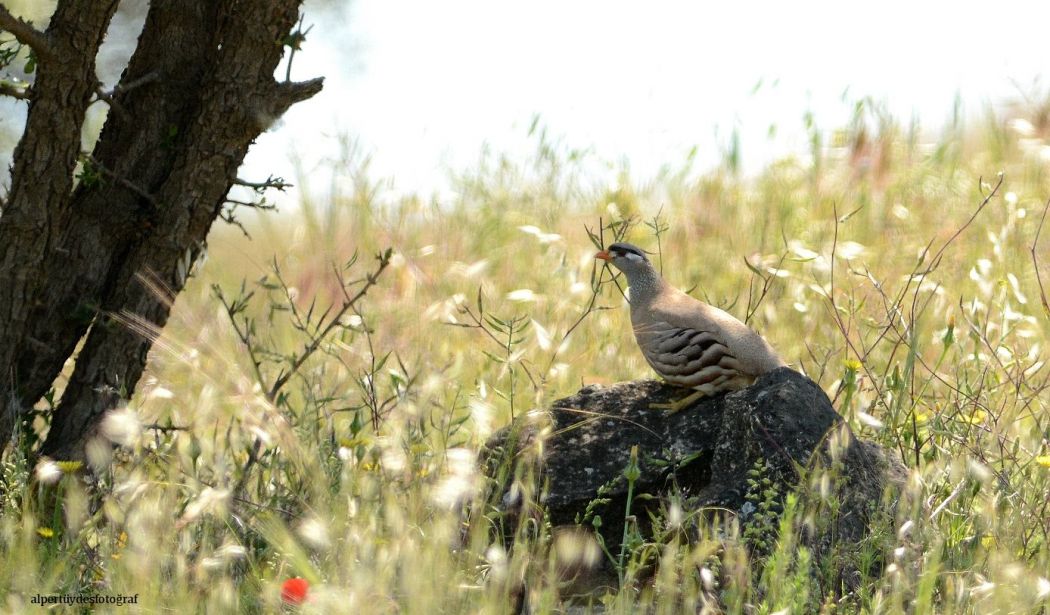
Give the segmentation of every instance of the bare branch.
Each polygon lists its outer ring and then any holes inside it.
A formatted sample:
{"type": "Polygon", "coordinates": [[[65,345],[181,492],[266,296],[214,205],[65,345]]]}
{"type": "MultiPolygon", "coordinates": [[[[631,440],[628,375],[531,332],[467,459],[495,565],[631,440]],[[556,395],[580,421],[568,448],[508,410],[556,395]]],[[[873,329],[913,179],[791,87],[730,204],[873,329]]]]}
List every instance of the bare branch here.
{"type": "Polygon", "coordinates": [[[283,114],[286,110],[296,103],[309,99],[321,91],[323,87],[324,78],[317,78],[300,82],[274,82],[274,93],[271,99],[272,108],[271,112],[276,116],[283,114]]]}
{"type": "Polygon", "coordinates": [[[41,58],[50,58],[53,54],[46,34],[38,30],[28,22],[21,18],[13,15],[4,5],[0,4],[0,28],[12,34],[21,43],[29,47],[41,58]]]}
{"type": "Polygon", "coordinates": [[[124,109],[113,99],[116,95],[130,91],[157,80],[160,74],[156,71],[153,71],[137,79],[131,81],[126,84],[117,84],[112,90],[108,91],[102,89],[101,82],[96,85],[96,94],[97,100],[105,101],[110,107],[118,112],[124,114],[124,109]]]}
{"type": "Polygon", "coordinates": [[[28,100],[31,93],[31,87],[27,84],[13,84],[8,82],[0,81],[0,95],[21,100],[28,100]]]}
{"type": "Polygon", "coordinates": [[[276,210],[276,205],[275,205],[264,200],[256,202],[239,200],[228,198],[223,202],[235,206],[246,207],[263,210],[276,210]]]}
{"type": "Polygon", "coordinates": [[[143,76],[126,83],[118,83],[111,92],[111,95],[114,95],[128,92],[158,80],[161,74],[157,71],[151,71],[143,76]]]}
{"type": "Polygon", "coordinates": [[[274,189],[279,191],[283,191],[288,188],[294,186],[293,184],[286,182],[282,177],[271,176],[264,181],[260,182],[253,182],[239,178],[234,179],[234,185],[246,187],[258,192],[268,189],[274,189]]]}

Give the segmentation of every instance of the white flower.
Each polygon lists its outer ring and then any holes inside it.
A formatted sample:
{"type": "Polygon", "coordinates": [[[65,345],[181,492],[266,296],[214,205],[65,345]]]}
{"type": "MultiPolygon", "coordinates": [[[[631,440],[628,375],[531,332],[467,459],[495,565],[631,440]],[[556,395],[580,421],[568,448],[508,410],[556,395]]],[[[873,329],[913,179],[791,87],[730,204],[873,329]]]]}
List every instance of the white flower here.
{"type": "Polygon", "coordinates": [[[501,545],[493,544],[488,547],[485,553],[485,558],[490,567],[490,572],[496,580],[501,580],[506,577],[508,559],[506,551],[501,545]]]}
{"type": "Polygon", "coordinates": [[[528,302],[535,301],[537,295],[530,289],[518,289],[507,294],[507,298],[512,301],[521,302],[528,302]]]}
{"type": "Polygon", "coordinates": [[[1016,118],[1009,121],[1009,126],[1017,135],[1025,137],[1029,137],[1035,134],[1035,128],[1031,122],[1022,118],[1016,118]]]}
{"type": "Polygon", "coordinates": [[[900,526],[897,534],[899,539],[903,539],[909,535],[913,526],[913,521],[909,520],[900,526]]]}
{"type": "Polygon", "coordinates": [[[174,398],[174,393],[168,389],[163,387],[155,387],[149,392],[148,397],[151,399],[170,399],[174,398]]]}
{"type": "Polygon", "coordinates": [[[535,320],[531,321],[538,345],[540,349],[545,351],[550,349],[552,344],[551,341],[551,336],[547,329],[543,327],[540,323],[535,320]]]}
{"type": "Polygon", "coordinates": [[[668,511],[667,522],[670,527],[680,527],[682,524],[684,515],[681,505],[677,502],[673,502],[668,511]]]}
{"type": "Polygon", "coordinates": [[[180,521],[184,525],[194,520],[206,512],[218,513],[224,510],[226,506],[230,494],[229,490],[206,487],[197,498],[187,506],[180,521]]]}
{"type": "Polygon", "coordinates": [[[546,233],[537,227],[532,225],[525,225],[517,227],[522,231],[535,237],[542,244],[551,243],[562,239],[562,237],[555,233],[546,233]]]}
{"type": "Polygon", "coordinates": [[[706,591],[710,592],[714,590],[714,576],[712,572],[709,568],[705,566],[700,569],[700,574],[702,583],[706,591]]]}
{"type": "Polygon", "coordinates": [[[49,459],[42,459],[37,465],[35,471],[38,481],[43,484],[52,484],[57,482],[61,477],[63,472],[55,462],[49,459]]]}
{"type": "Polygon", "coordinates": [[[297,529],[299,535],[306,543],[315,549],[320,550],[326,549],[330,544],[329,534],[327,526],[320,520],[315,517],[311,517],[301,522],[297,529]]]}
{"type": "Polygon", "coordinates": [[[476,453],[470,449],[462,448],[454,448],[446,451],[447,468],[448,474],[438,482],[433,492],[432,497],[436,504],[450,509],[456,507],[473,494],[476,486],[476,453]]]}
{"type": "Polygon", "coordinates": [[[836,255],[843,259],[850,260],[856,258],[865,252],[865,247],[857,242],[850,241],[841,242],[837,247],[836,255]]]}
{"type": "Polygon", "coordinates": [[[819,255],[818,253],[806,247],[801,241],[795,240],[791,240],[789,243],[789,248],[795,255],[801,259],[808,260],[816,259],[819,255]]]}
{"type": "Polygon", "coordinates": [[[884,427],[884,423],[873,416],[864,412],[858,412],[857,415],[858,420],[863,424],[876,430],[880,430],[884,427]]]}
{"type": "Polygon", "coordinates": [[[1041,599],[1045,599],[1050,596],[1050,580],[1043,577],[1037,578],[1037,598],[1041,599]]]}
{"type": "Polygon", "coordinates": [[[471,278],[476,276],[483,272],[487,267],[488,261],[483,259],[470,264],[458,262],[453,263],[448,270],[450,274],[466,278],[471,278]]]}
{"type": "Polygon", "coordinates": [[[141,432],[141,425],[136,413],[128,408],[109,410],[102,422],[100,428],[101,434],[115,444],[123,446],[132,446],[141,432]]]}
{"type": "Polygon", "coordinates": [[[215,553],[216,556],[227,561],[239,560],[245,558],[247,554],[246,548],[240,545],[230,543],[219,548],[215,553]]]}

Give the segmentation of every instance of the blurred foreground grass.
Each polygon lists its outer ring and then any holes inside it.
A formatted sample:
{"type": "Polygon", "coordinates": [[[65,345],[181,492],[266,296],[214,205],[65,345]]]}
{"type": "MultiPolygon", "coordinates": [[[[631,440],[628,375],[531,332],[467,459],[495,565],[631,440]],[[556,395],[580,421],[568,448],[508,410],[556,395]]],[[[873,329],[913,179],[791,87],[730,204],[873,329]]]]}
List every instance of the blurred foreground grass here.
{"type": "MultiPolygon", "coordinates": [[[[641,183],[624,171],[613,185],[590,183],[587,156],[564,150],[539,134],[535,158],[521,165],[489,155],[456,179],[457,197],[439,203],[420,197],[380,205],[377,186],[359,166],[302,172],[296,180],[306,195],[298,211],[267,215],[250,224],[251,242],[229,227],[213,232],[208,261],[179,299],[131,406],[107,419],[104,435],[122,446],[96,445],[88,453],[98,477],[90,486],[63,464],[33,468],[15,451],[4,458],[3,479],[8,487],[0,521],[0,603],[7,612],[27,611],[35,594],[138,594],[141,612],[272,612],[281,609],[281,582],[299,575],[311,584],[303,611],[330,613],[503,613],[521,579],[537,612],[558,611],[557,568],[590,546],[553,538],[547,528],[535,528],[509,553],[490,530],[499,523],[474,466],[479,446],[493,430],[584,385],[652,376],[633,343],[623,297],[606,283],[588,314],[596,274],[587,228],[631,226],[626,238],[654,252],[671,282],[752,322],[794,366],[819,382],[857,433],[897,451],[913,472],[897,514],[857,558],[884,559],[888,566],[852,592],[833,585],[791,539],[817,514],[801,506],[781,521],[781,539],[767,555],[750,554],[732,528],[699,527],[702,539],[691,548],[673,530],[625,564],[623,585],[590,600],[615,612],[933,612],[1032,613],[1050,610],[1050,396],[1045,354],[1048,318],[1033,264],[1050,284],[1050,229],[1031,253],[1049,190],[1050,146],[1045,121],[991,116],[970,127],[958,122],[933,141],[862,103],[851,125],[826,134],[813,127],[813,152],[803,159],[783,159],[750,178],[733,172],[734,162],[698,177],[684,165],[641,183]],[[389,263],[367,295],[339,318],[330,335],[277,392],[273,386],[303,354],[325,309],[343,299],[340,283],[363,279],[388,247],[389,263]],[[57,490],[62,514],[43,519],[31,494],[57,490]],[[656,559],[661,563],[655,578],[640,574],[656,559]],[[237,312],[235,328],[216,292],[237,312]]],[[[698,514],[676,511],[665,527],[697,530],[698,514]]]]}

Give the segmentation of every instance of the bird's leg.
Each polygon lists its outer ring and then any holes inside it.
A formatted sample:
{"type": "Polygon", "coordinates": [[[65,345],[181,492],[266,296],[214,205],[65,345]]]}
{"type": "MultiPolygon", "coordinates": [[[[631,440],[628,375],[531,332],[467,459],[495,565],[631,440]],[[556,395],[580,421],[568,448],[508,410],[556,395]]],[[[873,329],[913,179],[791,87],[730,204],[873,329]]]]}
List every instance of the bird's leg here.
{"type": "Polygon", "coordinates": [[[664,409],[668,410],[668,414],[674,414],[688,407],[695,402],[706,395],[705,391],[694,391],[693,393],[683,398],[667,403],[652,403],[649,407],[656,409],[664,409]]]}

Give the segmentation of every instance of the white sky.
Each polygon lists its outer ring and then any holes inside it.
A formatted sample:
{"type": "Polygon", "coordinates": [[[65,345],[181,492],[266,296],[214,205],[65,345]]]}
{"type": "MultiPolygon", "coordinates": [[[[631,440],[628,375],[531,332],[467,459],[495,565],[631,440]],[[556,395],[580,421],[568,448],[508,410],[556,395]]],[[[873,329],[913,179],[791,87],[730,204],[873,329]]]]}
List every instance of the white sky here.
{"type": "Polygon", "coordinates": [[[915,114],[929,127],[938,127],[951,111],[957,93],[971,112],[1017,93],[1013,80],[1028,85],[1042,71],[1050,13],[1049,2],[931,2],[896,0],[877,2],[617,2],[577,0],[514,2],[471,0],[354,0],[341,17],[307,12],[315,26],[295,69],[299,76],[326,75],[325,92],[290,112],[280,128],[260,142],[251,166],[272,162],[292,142],[306,158],[334,151],[336,135],[350,133],[372,157],[375,174],[393,178],[395,192],[444,190],[447,168],[466,168],[476,161],[484,142],[499,152],[528,152],[527,128],[536,113],[551,132],[573,147],[592,148],[603,160],[629,160],[633,171],[644,177],[666,163],[680,163],[692,146],[698,146],[701,166],[716,163],[734,125],[741,130],[745,165],[753,169],[778,154],[805,149],[802,114],[811,109],[822,127],[838,127],[848,118],[852,101],[867,94],[885,102],[904,120],[915,114]],[[770,124],[778,125],[775,139],[766,137],[770,124]]]}
{"type": "Polygon", "coordinates": [[[394,179],[394,192],[439,192],[447,188],[446,170],[468,168],[476,162],[484,142],[497,152],[524,153],[533,148],[525,133],[535,113],[552,134],[574,148],[591,148],[605,161],[629,160],[634,174],[645,178],[664,164],[680,164],[695,145],[701,167],[717,162],[734,126],[741,130],[745,167],[753,169],[778,154],[806,149],[801,117],[808,108],[824,128],[840,127],[849,116],[851,102],[867,94],[884,101],[904,120],[916,113],[927,127],[936,128],[950,112],[957,93],[971,113],[1018,92],[1012,80],[1028,85],[1044,68],[1050,1],[960,1],[886,0],[881,2],[819,1],[625,2],[589,0],[531,0],[523,3],[492,0],[307,0],[307,23],[313,24],[306,46],[295,62],[295,78],[326,76],[325,91],[295,108],[254,147],[242,176],[291,175],[286,153],[294,149],[307,161],[338,154],[338,136],[350,134],[373,159],[372,174],[394,179]],[[778,125],[775,139],[766,137],[770,124],[778,125]]]}

